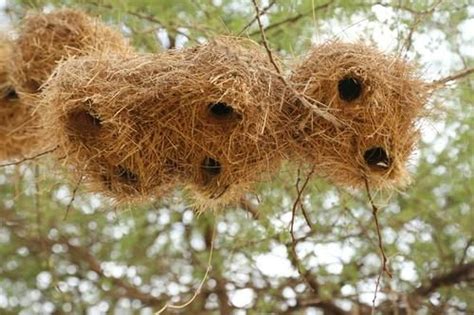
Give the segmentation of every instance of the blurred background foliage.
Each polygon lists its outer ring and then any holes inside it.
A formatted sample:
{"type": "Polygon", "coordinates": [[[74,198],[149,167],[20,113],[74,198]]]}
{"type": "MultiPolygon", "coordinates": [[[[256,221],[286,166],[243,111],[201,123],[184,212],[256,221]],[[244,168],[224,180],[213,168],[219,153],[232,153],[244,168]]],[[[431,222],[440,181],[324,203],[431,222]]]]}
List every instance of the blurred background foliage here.
{"type": "MultiPolygon", "coordinates": [[[[75,183],[65,183],[63,173],[46,155],[40,159],[0,168],[0,314],[152,314],[168,302],[180,304],[191,298],[206,272],[214,230],[216,234],[210,274],[193,303],[182,309],[168,309],[165,313],[206,314],[370,314],[381,263],[371,208],[365,193],[339,189],[313,175],[301,198],[306,217],[298,206],[294,220],[294,242],[289,234],[293,207],[298,193],[310,170],[286,167],[273,181],[260,185],[257,193],[244,196],[241,204],[213,213],[197,214],[178,190],[168,199],[127,209],[118,209],[99,196],[86,193],[75,183]]],[[[376,196],[384,245],[393,277],[383,276],[375,300],[376,314],[474,314],[474,181],[473,176],[474,152],[473,77],[465,76],[434,94],[430,106],[432,115],[422,122],[423,138],[412,162],[413,184],[404,191],[376,196]]],[[[374,41],[383,51],[400,53],[419,63],[427,80],[443,78],[459,70],[472,68],[474,55],[474,5],[469,1],[419,1],[268,0],[260,2],[265,30],[272,49],[290,65],[314,43],[330,39],[374,41]]],[[[120,28],[139,51],[159,51],[193,45],[220,34],[240,35],[261,41],[251,0],[123,0],[119,1],[45,0],[9,0],[1,4],[3,17],[11,22],[10,33],[29,9],[51,10],[57,7],[80,8],[120,28]]]]}

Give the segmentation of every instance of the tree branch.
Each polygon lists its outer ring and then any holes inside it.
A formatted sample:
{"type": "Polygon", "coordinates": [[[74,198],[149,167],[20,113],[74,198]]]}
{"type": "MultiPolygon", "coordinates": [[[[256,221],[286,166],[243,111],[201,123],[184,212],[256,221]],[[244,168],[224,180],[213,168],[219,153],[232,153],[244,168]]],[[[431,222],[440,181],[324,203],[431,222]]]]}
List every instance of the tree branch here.
{"type": "Polygon", "coordinates": [[[449,82],[461,79],[474,73],[474,66],[470,68],[464,69],[457,72],[446,77],[433,81],[430,85],[434,87],[434,88],[445,85],[449,82]]]}
{"type": "Polygon", "coordinates": [[[427,296],[441,287],[453,285],[464,281],[473,280],[472,277],[474,277],[474,262],[470,262],[465,264],[459,265],[454,268],[449,272],[441,275],[436,276],[430,279],[426,284],[422,285],[415,290],[412,295],[415,295],[421,297],[425,297],[427,296]]]}
{"type": "MultiPolygon", "coordinates": [[[[334,3],[334,0],[332,0],[328,2],[318,6],[310,10],[303,13],[299,13],[291,17],[285,19],[278,22],[276,22],[267,26],[263,29],[265,32],[275,28],[277,28],[285,24],[290,23],[294,23],[303,18],[311,14],[320,10],[326,9],[328,7],[333,3],[334,3]]],[[[254,31],[256,32],[252,32],[249,36],[253,36],[257,35],[261,32],[259,31],[254,31]]]]}
{"type": "MultiPolygon", "coordinates": [[[[256,15],[237,35],[237,36],[241,36],[249,27],[253,25],[257,19],[256,15]]],[[[266,7],[262,8],[261,12],[260,12],[259,16],[261,16],[267,13],[267,12],[276,2],[276,0],[272,0],[266,7]]]]}
{"type": "Polygon", "coordinates": [[[15,162],[8,163],[4,164],[0,164],[0,168],[3,167],[9,166],[18,165],[27,161],[35,160],[36,159],[43,156],[51,153],[55,151],[58,147],[57,145],[55,148],[39,153],[31,157],[27,157],[15,162]]]}

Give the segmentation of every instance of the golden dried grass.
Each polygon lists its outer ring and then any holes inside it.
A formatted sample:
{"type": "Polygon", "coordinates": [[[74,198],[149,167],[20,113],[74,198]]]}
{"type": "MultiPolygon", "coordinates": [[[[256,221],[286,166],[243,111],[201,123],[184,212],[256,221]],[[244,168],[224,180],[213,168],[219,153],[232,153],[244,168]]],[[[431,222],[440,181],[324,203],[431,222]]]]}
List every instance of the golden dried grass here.
{"type": "Polygon", "coordinates": [[[9,43],[10,49],[3,49],[2,54],[9,54],[0,60],[4,76],[8,78],[8,91],[15,91],[15,100],[6,100],[5,96],[0,102],[0,145],[0,159],[9,159],[33,154],[45,149],[46,144],[38,136],[40,127],[35,107],[39,98],[40,90],[59,62],[72,56],[93,53],[106,55],[110,52],[127,54],[131,49],[124,38],[118,33],[97,20],[80,11],[68,9],[62,9],[47,13],[30,13],[22,21],[17,39],[9,43]],[[15,51],[10,54],[6,51],[15,51]]]}
{"type": "Polygon", "coordinates": [[[120,202],[153,197],[179,184],[190,189],[197,206],[215,208],[238,198],[252,183],[277,170],[284,153],[286,142],[280,108],[282,100],[282,83],[273,72],[264,52],[254,43],[248,40],[224,37],[194,48],[155,55],[115,56],[74,58],[60,65],[45,89],[41,111],[49,131],[46,137],[59,146],[59,154],[65,156],[65,164],[73,166],[77,173],[83,175],[92,190],[102,192],[120,202]],[[78,121],[83,121],[78,128],[74,126],[78,121]],[[77,116],[85,119],[71,118],[77,116]]]}
{"type": "Polygon", "coordinates": [[[294,95],[288,94],[288,107],[283,110],[294,123],[290,124],[295,127],[292,151],[297,157],[315,165],[317,172],[334,183],[347,187],[363,187],[366,180],[373,188],[390,188],[406,185],[409,181],[406,165],[418,139],[417,123],[422,113],[427,97],[428,87],[417,75],[414,67],[400,57],[383,54],[373,47],[362,43],[344,43],[336,41],[324,43],[313,48],[302,62],[293,69],[290,79],[296,90],[318,107],[326,109],[338,119],[339,127],[313,113],[310,108],[303,106],[294,95]]]}
{"type": "Polygon", "coordinates": [[[30,134],[36,132],[34,125],[31,122],[31,116],[29,112],[29,108],[19,97],[10,79],[9,74],[8,62],[12,57],[13,53],[11,42],[8,38],[0,36],[0,160],[7,160],[17,156],[21,156],[28,152],[32,145],[34,145],[30,134]]]}
{"type": "Polygon", "coordinates": [[[130,51],[130,47],[122,35],[98,20],[80,11],[72,9],[61,9],[48,13],[31,12],[21,22],[18,38],[15,41],[13,47],[15,51],[11,65],[11,76],[14,84],[20,92],[36,94],[51,74],[58,63],[72,56],[86,55],[93,52],[106,55],[110,52],[117,53],[122,52],[126,53],[130,51]]]}

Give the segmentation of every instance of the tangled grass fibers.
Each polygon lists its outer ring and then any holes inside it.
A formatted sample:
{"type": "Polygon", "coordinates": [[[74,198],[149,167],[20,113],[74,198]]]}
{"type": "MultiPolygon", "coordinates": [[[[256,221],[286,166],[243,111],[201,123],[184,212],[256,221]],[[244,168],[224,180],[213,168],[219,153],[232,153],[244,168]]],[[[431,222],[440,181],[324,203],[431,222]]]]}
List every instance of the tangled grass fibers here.
{"type": "MultiPolygon", "coordinates": [[[[280,110],[282,106],[284,85],[274,71],[264,50],[253,41],[241,39],[221,38],[188,53],[192,63],[191,76],[182,81],[178,87],[184,97],[180,101],[184,117],[192,113],[193,119],[186,124],[188,151],[193,153],[189,160],[193,182],[189,185],[198,201],[206,205],[213,204],[218,205],[241,197],[243,192],[255,181],[263,178],[277,171],[284,155],[288,137],[285,127],[285,118],[280,110]]],[[[172,119],[178,122],[180,113],[172,119]]]]}
{"type": "Polygon", "coordinates": [[[61,9],[48,14],[42,13],[36,13],[26,16],[21,25],[17,39],[11,43],[10,49],[3,48],[1,62],[4,77],[8,76],[8,85],[3,88],[3,97],[0,104],[0,144],[6,144],[0,147],[0,159],[9,158],[25,155],[32,155],[44,149],[44,145],[38,135],[40,127],[38,123],[38,115],[35,111],[41,87],[49,77],[58,63],[62,60],[74,55],[119,53],[126,53],[131,50],[124,38],[118,33],[96,20],[79,11],[68,9],[61,9]],[[7,53],[14,50],[14,54],[7,53]]]}
{"type": "Polygon", "coordinates": [[[284,111],[291,118],[296,129],[295,145],[291,149],[305,160],[315,165],[317,171],[336,184],[352,187],[362,187],[366,179],[373,188],[389,188],[406,184],[410,181],[405,167],[418,138],[417,123],[427,99],[427,85],[417,77],[414,67],[398,57],[382,54],[374,48],[361,43],[349,44],[335,41],[323,44],[313,48],[303,62],[293,69],[290,80],[298,91],[318,107],[326,109],[338,119],[340,126],[334,125],[312,113],[310,109],[301,105],[300,101],[292,95],[288,97],[289,105],[284,111]]]}
{"type": "Polygon", "coordinates": [[[11,76],[14,84],[21,93],[38,93],[41,87],[51,74],[56,66],[60,61],[72,56],[88,54],[94,52],[106,55],[111,53],[129,52],[130,48],[126,41],[121,34],[108,27],[98,20],[89,16],[81,11],[70,9],[60,9],[49,13],[32,13],[26,16],[21,24],[18,38],[14,43],[15,54],[12,59],[11,66],[11,76]]]}
{"type": "Polygon", "coordinates": [[[257,44],[245,39],[221,38],[195,48],[154,55],[142,55],[114,57],[92,56],[71,59],[60,65],[45,89],[41,109],[44,123],[49,126],[46,137],[59,146],[59,154],[66,156],[65,163],[72,166],[85,180],[91,190],[102,192],[120,202],[159,196],[175,185],[184,185],[190,189],[198,205],[214,208],[240,197],[244,189],[257,179],[278,169],[284,150],[279,106],[282,101],[282,82],[270,71],[271,65],[257,44]]]}
{"type": "Polygon", "coordinates": [[[32,138],[28,135],[35,132],[33,123],[31,125],[31,116],[29,113],[29,109],[24,102],[21,101],[17,93],[10,80],[9,75],[8,62],[11,58],[12,54],[11,43],[9,39],[0,36],[0,160],[5,160],[17,156],[24,155],[28,149],[32,144],[32,138]]]}

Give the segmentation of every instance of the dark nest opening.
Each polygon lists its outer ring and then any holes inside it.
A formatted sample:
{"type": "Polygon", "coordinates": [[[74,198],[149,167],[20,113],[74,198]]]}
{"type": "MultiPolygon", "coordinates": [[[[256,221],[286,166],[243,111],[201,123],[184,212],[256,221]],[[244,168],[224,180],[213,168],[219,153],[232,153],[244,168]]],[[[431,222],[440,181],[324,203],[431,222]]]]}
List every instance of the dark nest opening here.
{"type": "Polygon", "coordinates": [[[81,138],[89,138],[98,136],[101,130],[102,122],[100,118],[95,114],[83,109],[79,109],[71,112],[67,115],[66,122],[66,127],[72,137],[73,136],[81,138]]]}
{"type": "Polygon", "coordinates": [[[218,120],[231,121],[231,120],[235,121],[239,121],[242,117],[240,113],[236,112],[233,107],[223,102],[214,102],[216,103],[211,103],[208,105],[208,109],[211,117],[212,117],[218,120]]]}
{"type": "Polygon", "coordinates": [[[203,181],[203,185],[205,185],[209,184],[214,177],[218,176],[221,172],[222,167],[220,162],[215,159],[208,157],[206,157],[203,161],[201,165],[203,181]]]}
{"type": "Polygon", "coordinates": [[[13,86],[8,86],[10,87],[7,87],[3,94],[2,98],[5,100],[12,102],[15,102],[19,100],[19,96],[13,86]]]}
{"type": "Polygon", "coordinates": [[[290,154],[316,166],[316,170],[323,176],[337,184],[350,187],[364,187],[366,179],[373,188],[386,188],[405,185],[408,181],[406,165],[418,137],[417,122],[423,113],[423,109],[427,99],[427,84],[420,79],[414,66],[400,57],[381,53],[372,46],[361,43],[343,43],[336,41],[322,44],[313,48],[302,62],[294,68],[289,80],[298,92],[304,94],[313,107],[302,105],[301,101],[291,93],[287,93],[288,106],[283,110],[292,122],[294,133],[294,142],[290,154]],[[314,108],[332,115],[337,123],[330,121],[314,108]]]}
{"type": "Polygon", "coordinates": [[[116,169],[115,173],[116,173],[120,181],[126,184],[131,185],[136,185],[139,181],[138,175],[134,173],[128,169],[122,166],[118,166],[116,169]]]}
{"type": "Polygon", "coordinates": [[[388,169],[390,165],[390,160],[386,150],[380,147],[374,147],[365,151],[364,155],[364,159],[367,164],[371,167],[373,167],[383,169],[388,169]]]}
{"type": "Polygon", "coordinates": [[[348,77],[339,81],[338,86],[339,95],[341,99],[345,101],[350,102],[358,98],[362,93],[362,86],[361,81],[360,83],[358,79],[352,77],[348,77]]]}

